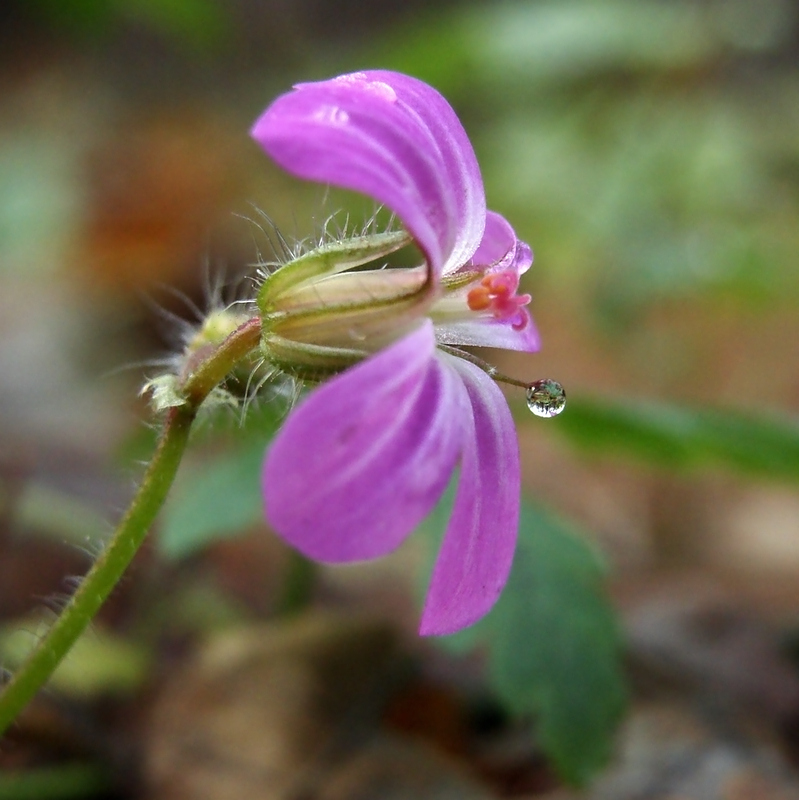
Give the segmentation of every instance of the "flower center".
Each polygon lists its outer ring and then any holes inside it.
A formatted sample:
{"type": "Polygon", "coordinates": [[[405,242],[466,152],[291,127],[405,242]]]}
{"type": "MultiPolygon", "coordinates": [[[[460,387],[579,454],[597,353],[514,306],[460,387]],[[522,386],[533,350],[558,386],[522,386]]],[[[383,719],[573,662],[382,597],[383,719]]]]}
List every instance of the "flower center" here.
{"type": "Polygon", "coordinates": [[[477,286],[468,291],[467,298],[467,305],[471,311],[480,312],[488,311],[498,320],[511,322],[513,329],[520,330],[526,326],[528,319],[526,314],[521,313],[520,309],[528,304],[531,300],[531,294],[517,294],[519,278],[515,271],[506,270],[485,275],[477,286]]]}

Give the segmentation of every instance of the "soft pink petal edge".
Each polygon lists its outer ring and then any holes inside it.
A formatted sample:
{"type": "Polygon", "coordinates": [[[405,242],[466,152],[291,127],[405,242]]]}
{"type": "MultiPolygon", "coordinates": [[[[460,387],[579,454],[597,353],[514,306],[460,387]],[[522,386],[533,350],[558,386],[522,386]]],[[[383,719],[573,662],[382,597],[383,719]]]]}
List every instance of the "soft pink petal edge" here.
{"type": "Polygon", "coordinates": [[[528,244],[518,239],[512,226],[503,216],[496,212],[488,210],[486,214],[486,224],[483,236],[477,249],[470,260],[475,267],[488,268],[487,272],[511,270],[520,275],[527,271],[531,265],[533,260],[532,251],[528,244]]]}
{"type": "Polygon", "coordinates": [[[518,530],[520,495],[520,466],[518,445],[514,423],[506,401],[496,383],[475,365],[447,356],[449,366],[457,371],[467,390],[473,414],[466,418],[459,480],[453,512],[434,568],[420,624],[420,635],[442,635],[457,632],[482,618],[494,605],[507,581],[515,549],[518,530]]]}

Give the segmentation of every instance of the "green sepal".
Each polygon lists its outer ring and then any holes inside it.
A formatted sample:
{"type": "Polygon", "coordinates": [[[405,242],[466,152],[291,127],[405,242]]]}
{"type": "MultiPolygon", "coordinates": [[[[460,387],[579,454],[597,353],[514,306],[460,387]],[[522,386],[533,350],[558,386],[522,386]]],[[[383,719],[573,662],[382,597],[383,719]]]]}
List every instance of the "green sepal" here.
{"type": "Polygon", "coordinates": [[[332,242],[327,242],[281,266],[265,277],[255,300],[264,318],[273,311],[276,301],[287,292],[299,289],[307,284],[371,262],[397,251],[412,242],[405,230],[359,236],[332,242]]]}

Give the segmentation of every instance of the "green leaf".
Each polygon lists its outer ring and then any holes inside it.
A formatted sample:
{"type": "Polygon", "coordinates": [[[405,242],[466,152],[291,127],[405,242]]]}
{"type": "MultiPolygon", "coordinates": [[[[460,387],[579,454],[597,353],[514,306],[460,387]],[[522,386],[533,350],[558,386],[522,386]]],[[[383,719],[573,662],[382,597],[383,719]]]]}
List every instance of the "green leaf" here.
{"type": "Polygon", "coordinates": [[[264,456],[264,444],[256,445],[214,459],[197,467],[185,476],[167,501],[158,540],[158,547],[164,555],[173,559],[185,558],[214,541],[236,537],[261,519],[263,514],[260,487],[261,464],[264,456]]]}
{"type": "Polygon", "coordinates": [[[462,649],[479,644],[487,647],[490,685],[509,710],[517,716],[534,715],[541,744],[564,780],[580,785],[608,760],[614,732],[626,705],[626,689],[622,670],[620,634],[613,609],[603,592],[603,567],[592,549],[561,522],[537,506],[523,504],[519,540],[510,579],[493,612],[473,628],[448,639],[447,645],[462,649]]]}
{"type": "MultiPolygon", "coordinates": [[[[558,420],[556,429],[584,448],[605,453],[619,453],[676,469],[690,469],[707,466],[721,466],[755,476],[786,481],[799,481],[799,421],[771,413],[759,416],[731,410],[709,409],[693,409],[651,402],[632,401],[616,402],[582,397],[578,399],[570,398],[567,411],[558,420]]],[[[751,392],[758,392],[758,387],[753,385],[751,392]]]]}

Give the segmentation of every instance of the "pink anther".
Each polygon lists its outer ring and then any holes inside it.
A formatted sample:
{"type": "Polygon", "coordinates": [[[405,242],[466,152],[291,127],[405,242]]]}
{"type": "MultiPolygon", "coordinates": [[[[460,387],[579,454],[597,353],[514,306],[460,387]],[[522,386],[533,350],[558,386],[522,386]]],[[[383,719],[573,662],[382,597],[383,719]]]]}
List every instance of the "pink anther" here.
{"type": "Polygon", "coordinates": [[[510,321],[514,330],[521,330],[527,325],[529,318],[526,313],[522,313],[521,309],[531,301],[531,296],[527,294],[516,294],[519,282],[519,278],[515,271],[508,270],[486,275],[481,280],[479,285],[470,290],[467,295],[467,303],[470,310],[478,312],[483,311],[490,311],[495,318],[502,321],[510,321]]]}

